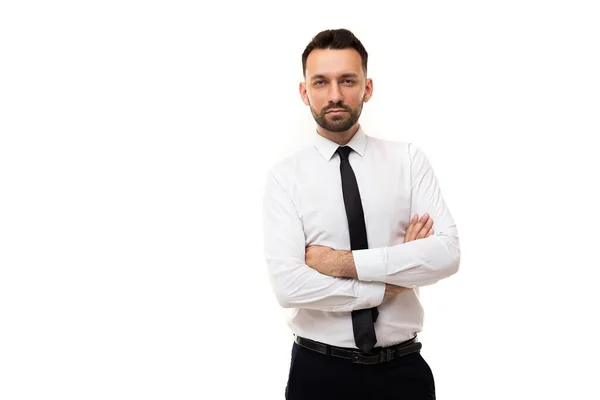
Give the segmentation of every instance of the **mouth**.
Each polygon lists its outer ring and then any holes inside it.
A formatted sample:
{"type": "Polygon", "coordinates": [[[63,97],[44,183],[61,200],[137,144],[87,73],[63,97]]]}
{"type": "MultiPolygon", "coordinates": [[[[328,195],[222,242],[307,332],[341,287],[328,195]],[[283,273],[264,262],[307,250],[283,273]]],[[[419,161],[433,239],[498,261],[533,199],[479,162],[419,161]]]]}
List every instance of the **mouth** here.
{"type": "Polygon", "coordinates": [[[340,109],[333,109],[328,111],[327,110],[326,114],[338,114],[347,112],[346,110],[340,109]]]}

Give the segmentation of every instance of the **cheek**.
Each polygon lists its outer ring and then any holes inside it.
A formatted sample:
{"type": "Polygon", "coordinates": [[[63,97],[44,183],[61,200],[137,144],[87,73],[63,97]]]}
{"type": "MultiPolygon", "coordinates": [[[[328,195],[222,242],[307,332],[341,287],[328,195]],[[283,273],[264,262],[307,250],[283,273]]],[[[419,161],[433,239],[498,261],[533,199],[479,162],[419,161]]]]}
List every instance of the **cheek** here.
{"type": "Polygon", "coordinates": [[[362,103],[364,99],[365,95],[365,91],[363,90],[358,91],[354,90],[352,90],[345,94],[344,99],[345,97],[345,103],[354,108],[362,103]]]}
{"type": "Polygon", "coordinates": [[[317,110],[320,110],[323,106],[323,100],[319,94],[312,93],[308,93],[307,96],[311,106],[317,110]]]}
{"type": "Polygon", "coordinates": [[[357,98],[357,102],[360,103],[363,101],[364,101],[365,95],[366,94],[364,90],[362,90],[358,93],[357,98]]]}

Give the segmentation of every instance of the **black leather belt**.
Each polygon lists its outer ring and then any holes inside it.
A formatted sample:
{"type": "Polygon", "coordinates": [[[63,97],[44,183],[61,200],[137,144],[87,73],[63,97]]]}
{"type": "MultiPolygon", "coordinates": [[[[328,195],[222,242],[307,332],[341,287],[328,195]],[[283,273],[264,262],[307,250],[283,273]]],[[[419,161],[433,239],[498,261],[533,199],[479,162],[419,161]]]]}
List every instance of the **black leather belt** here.
{"type": "Polygon", "coordinates": [[[374,348],[371,354],[366,354],[359,351],[350,349],[333,346],[307,339],[302,337],[296,336],[295,341],[298,345],[317,352],[323,354],[329,355],[350,360],[354,363],[365,364],[375,364],[390,361],[421,350],[422,344],[418,341],[416,336],[409,340],[393,346],[374,348]]]}

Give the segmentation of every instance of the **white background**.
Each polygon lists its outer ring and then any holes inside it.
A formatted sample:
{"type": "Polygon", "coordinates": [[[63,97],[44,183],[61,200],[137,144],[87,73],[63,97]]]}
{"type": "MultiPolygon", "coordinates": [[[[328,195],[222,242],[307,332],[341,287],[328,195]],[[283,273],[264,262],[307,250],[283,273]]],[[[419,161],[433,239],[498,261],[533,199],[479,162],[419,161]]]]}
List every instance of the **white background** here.
{"type": "Polygon", "coordinates": [[[261,203],[265,172],[276,161],[305,142],[316,125],[298,94],[302,50],[321,29],[345,27],[354,31],[370,53],[369,74],[374,80],[374,95],[360,119],[369,135],[416,142],[429,155],[459,229],[463,254],[460,273],[422,291],[426,312],[423,354],[434,370],[439,399],[497,399],[598,398],[598,294],[598,146],[600,99],[600,15],[594,1],[402,2],[392,7],[381,2],[250,2],[203,4],[191,1],[3,2],[0,8],[0,389],[1,399],[283,399],[292,338],[268,284],[262,250],[261,203]]]}

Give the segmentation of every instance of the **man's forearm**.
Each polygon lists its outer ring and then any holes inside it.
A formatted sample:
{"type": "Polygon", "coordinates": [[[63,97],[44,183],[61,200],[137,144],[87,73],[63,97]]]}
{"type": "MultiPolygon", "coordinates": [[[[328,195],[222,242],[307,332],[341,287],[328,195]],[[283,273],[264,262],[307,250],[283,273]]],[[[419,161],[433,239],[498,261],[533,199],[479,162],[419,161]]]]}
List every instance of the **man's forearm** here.
{"type": "Polygon", "coordinates": [[[354,262],[353,252],[349,251],[342,251],[336,250],[333,259],[332,264],[332,270],[337,271],[338,277],[343,277],[357,279],[357,274],[354,262]]]}
{"type": "Polygon", "coordinates": [[[460,261],[460,249],[458,243],[458,237],[453,233],[434,235],[426,239],[381,248],[353,251],[354,269],[359,280],[370,282],[383,282],[406,287],[412,287],[429,285],[452,275],[457,272],[460,261]]]}
{"type": "Polygon", "coordinates": [[[460,257],[460,252],[454,242],[455,238],[434,236],[429,240],[420,240],[381,248],[353,251],[322,248],[321,253],[313,258],[307,259],[309,265],[323,274],[335,277],[350,278],[372,282],[382,282],[398,286],[409,287],[426,285],[453,274],[457,269],[460,257]]]}
{"type": "MultiPolygon", "coordinates": [[[[357,279],[357,274],[354,262],[354,258],[351,251],[341,250],[331,250],[330,255],[327,259],[325,267],[323,269],[324,272],[328,272],[332,276],[344,278],[348,278],[357,279]]],[[[385,291],[383,300],[386,300],[412,289],[387,283],[385,287],[385,291]]]]}

